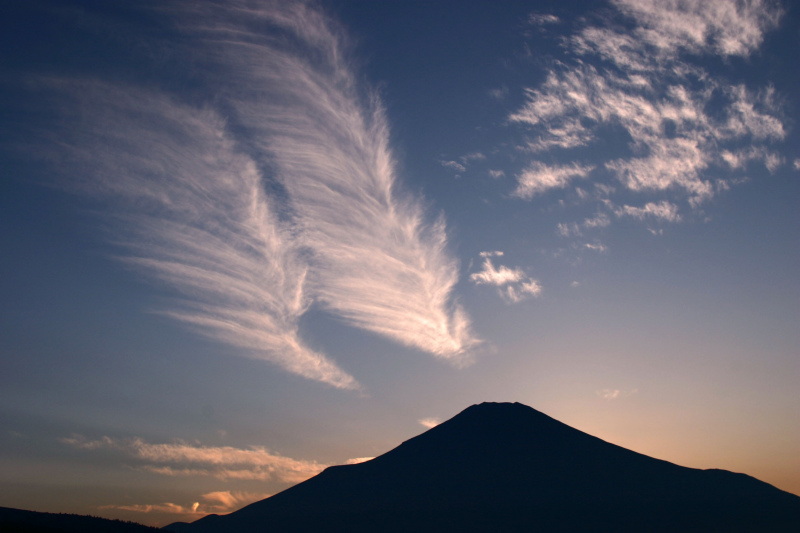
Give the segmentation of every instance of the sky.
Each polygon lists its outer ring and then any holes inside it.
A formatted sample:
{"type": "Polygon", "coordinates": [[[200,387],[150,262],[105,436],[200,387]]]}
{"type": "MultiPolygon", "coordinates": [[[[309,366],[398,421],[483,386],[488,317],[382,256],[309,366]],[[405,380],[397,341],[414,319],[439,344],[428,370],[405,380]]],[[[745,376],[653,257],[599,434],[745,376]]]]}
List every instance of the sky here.
{"type": "Polygon", "coordinates": [[[0,506],[121,518],[158,526],[231,511],[285,489],[333,465],[370,459],[481,401],[518,401],[609,442],[685,466],[741,471],[800,495],[800,210],[800,74],[800,8],[791,2],[613,0],[608,2],[344,1],[313,2],[225,1],[106,2],[33,0],[2,3],[0,14],[0,506]]]}

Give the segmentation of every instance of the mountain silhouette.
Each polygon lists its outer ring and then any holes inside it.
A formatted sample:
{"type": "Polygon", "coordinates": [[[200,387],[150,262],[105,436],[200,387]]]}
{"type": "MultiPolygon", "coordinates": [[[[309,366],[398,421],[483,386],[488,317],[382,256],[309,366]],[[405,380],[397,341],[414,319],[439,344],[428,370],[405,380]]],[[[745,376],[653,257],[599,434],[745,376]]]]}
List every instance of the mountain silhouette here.
{"type": "Polygon", "coordinates": [[[177,523],[163,528],[177,533],[270,532],[508,532],[523,531],[560,532],[590,531],[683,532],[800,532],[800,498],[749,476],[721,470],[702,470],[683,467],[619,447],[570,427],[520,403],[485,403],[471,406],[458,415],[366,463],[330,467],[313,478],[226,516],[210,515],[191,524],[177,523]]]}
{"type": "Polygon", "coordinates": [[[114,520],[91,516],[62,513],[53,513],[39,512],[10,508],[0,507],[0,533],[157,533],[159,529],[146,526],[128,521],[114,520]]]}

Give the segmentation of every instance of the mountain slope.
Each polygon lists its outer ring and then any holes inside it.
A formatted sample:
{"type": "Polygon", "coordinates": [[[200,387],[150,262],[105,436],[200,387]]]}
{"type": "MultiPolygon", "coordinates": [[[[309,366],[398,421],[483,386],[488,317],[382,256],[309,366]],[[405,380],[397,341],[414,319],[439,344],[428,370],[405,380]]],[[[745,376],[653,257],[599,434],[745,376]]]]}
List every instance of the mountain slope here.
{"type": "Polygon", "coordinates": [[[168,526],[169,530],[199,533],[267,531],[286,532],[339,531],[627,531],[800,531],[800,498],[745,475],[719,470],[696,470],[648,457],[587,435],[522,404],[483,404],[472,406],[450,420],[366,463],[328,468],[319,475],[263,501],[257,502],[227,516],[209,516],[191,524],[168,526]]]}

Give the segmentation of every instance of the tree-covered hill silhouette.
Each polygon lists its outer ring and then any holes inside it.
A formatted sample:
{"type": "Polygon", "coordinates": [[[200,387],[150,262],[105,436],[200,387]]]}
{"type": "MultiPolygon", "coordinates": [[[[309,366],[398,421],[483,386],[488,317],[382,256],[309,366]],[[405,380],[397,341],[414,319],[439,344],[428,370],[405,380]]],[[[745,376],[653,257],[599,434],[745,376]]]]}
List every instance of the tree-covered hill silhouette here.
{"type": "Polygon", "coordinates": [[[0,533],[153,533],[161,530],[129,521],[113,520],[91,516],[62,513],[47,513],[0,507],[0,533]]]}

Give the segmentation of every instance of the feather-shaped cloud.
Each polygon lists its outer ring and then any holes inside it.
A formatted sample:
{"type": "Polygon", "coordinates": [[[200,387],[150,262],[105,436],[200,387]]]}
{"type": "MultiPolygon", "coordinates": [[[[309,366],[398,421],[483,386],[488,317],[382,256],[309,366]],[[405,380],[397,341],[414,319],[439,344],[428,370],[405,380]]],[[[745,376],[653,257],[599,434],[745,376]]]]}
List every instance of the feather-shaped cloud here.
{"type": "Polygon", "coordinates": [[[458,278],[458,262],[448,253],[445,221],[426,214],[421,200],[403,191],[395,171],[387,121],[377,96],[360,86],[347,58],[346,36],[324,13],[302,2],[257,4],[231,1],[168,5],[187,45],[176,49],[201,65],[196,73],[208,96],[202,106],[161,90],[95,80],[49,79],[50,88],[62,96],[63,120],[56,145],[72,188],[103,199],[105,212],[117,221],[110,237],[127,248],[126,261],[181,294],[164,313],[189,324],[205,335],[243,349],[242,354],[274,362],[291,373],[346,389],[359,388],[356,379],[324,355],[306,346],[298,334],[298,320],[312,304],[327,310],[348,323],[445,359],[462,363],[477,340],[471,332],[470,320],[451,294],[458,278]]]}

